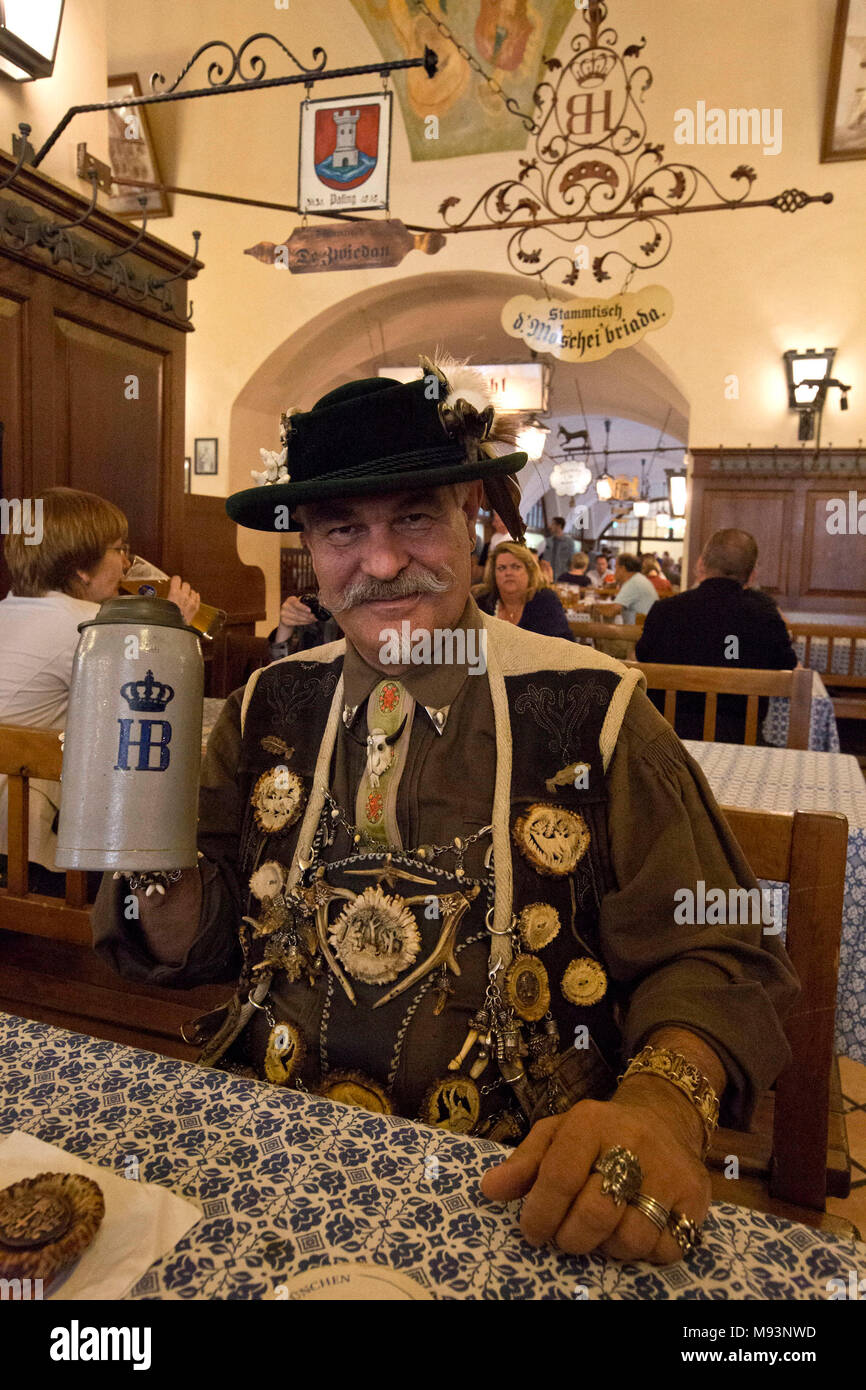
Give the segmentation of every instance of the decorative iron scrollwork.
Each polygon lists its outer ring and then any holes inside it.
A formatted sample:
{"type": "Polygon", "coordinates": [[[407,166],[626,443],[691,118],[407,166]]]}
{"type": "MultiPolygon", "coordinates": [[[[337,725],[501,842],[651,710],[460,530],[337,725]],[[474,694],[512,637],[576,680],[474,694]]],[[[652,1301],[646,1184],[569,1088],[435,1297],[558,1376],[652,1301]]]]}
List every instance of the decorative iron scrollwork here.
{"type": "Polygon", "coordinates": [[[264,81],[268,75],[265,59],[258,53],[249,53],[249,75],[244,73],[243,64],[249,50],[260,41],[267,40],[282,50],[301,73],[318,74],[324,70],[327,62],[326,51],[320,47],[314,47],[312,54],[314,62],[310,65],[303,64],[280,39],[271,34],[260,32],[248,37],[236,51],[226,41],[216,40],[203,44],[192,56],[170,86],[166,86],[167,79],[161,72],[154,72],[150,78],[151,92],[169,93],[174,92],[202,55],[216,49],[224,50],[230,58],[231,64],[227,71],[216,57],[208,66],[207,77],[208,85],[215,88],[229,86],[236,77],[242,84],[253,84],[264,81]]]}
{"type": "Polygon", "coordinates": [[[536,126],[529,158],[520,158],[518,175],[488,187],[461,219],[454,212],[462,200],[454,195],[445,199],[438,210],[450,232],[514,228],[507,247],[510,266],[523,275],[543,277],[558,263],[564,263],[563,284],[574,286],[588,269],[598,283],[612,279],[608,264],[615,259],[624,262],[627,275],[659,265],[668,255],[672,242],[670,216],[714,210],[767,206],[794,212],[814,201],[832,201],[832,195],[812,195],[790,189],[769,200],[746,202],[757,174],[750,165],[741,162],[729,176],[740,188],[736,194],[721,193],[710,177],[691,163],[664,160],[664,145],[650,141],[641,103],[653,80],[649,67],[640,60],[646,39],[627,45],[620,56],[616,30],[606,25],[607,5],[596,0],[583,12],[587,26],[571,39],[572,58],[564,65],[556,58],[544,59],[549,76],[535,89],[536,126]],[[616,238],[616,245],[580,265],[575,260],[575,249],[589,233],[595,242],[616,238]],[[710,190],[717,202],[695,204],[696,194],[710,190]]]}

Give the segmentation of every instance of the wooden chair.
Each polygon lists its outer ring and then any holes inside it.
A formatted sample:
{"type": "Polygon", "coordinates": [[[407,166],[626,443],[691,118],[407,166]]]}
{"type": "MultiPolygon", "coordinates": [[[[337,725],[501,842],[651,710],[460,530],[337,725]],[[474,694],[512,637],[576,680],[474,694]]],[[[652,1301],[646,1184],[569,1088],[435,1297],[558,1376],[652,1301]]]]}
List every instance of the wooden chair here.
{"type": "Polygon", "coordinates": [[[609,643],[627,644],[627,657],[633,659],[635,645],[641,634],[641,629],[636,625],[620,625],[598,622],[586,622],[578,620],[569,622],[569,627],[576,641],[592,641],[600,650],[605,651],[609,643]]]}
{"type": "Polygon", "coordinates": [[[0,890],[0,1010],[73,1030],[192,1061],[199,1051],[181,1040],[180,1024],[215,1007],[232,993],[229,985],[204,986],[191,990],[174,990],[124,981],[93,953],[86,890],[86,873],[67,871],[65,900],[28,891],[29,780],[59,781],[63,752],[56,732],[0,724],[0,772],[8,776],[8,885],[0,890]]]}
{"type": "Polygon", "coordinates": [[[855,670],[858,641],[866,644],[866,626],[850,626],[804,623],[798,622],[795,615],[785,619],[793,644],[799,638],[804,638],[805,648],[802,660],[804,666],[819,671],[826,687],[835,688],[830,692],[836,718],[866,719],[866,671],[858,674],[855,670]],[[813,654],[812,645],[816,638],[826,647],[826,669],[817,664],[817,657],[813,654]],[[834,654],[844,652],[842,670],[834,671],[834,654]]]}
{"type": "Polygon", "coordinates": [[[8,863],[6,888],[0,888],[0,928],[88,945],[91,941],[86,873],[74,871],[67,872],[65,900],[29,892],[29,780],[60,781],[63,751],[56,731],[34,729],[10,725],[0,725],[0,774],[8,777],[8,863]]]}
{"type": "Polygon", "coordinates": [[[850,1224],[826,1214],[826,1196],[846,1197],[850,1190],[850,1167],[834,1046],[834,1033],[838,964],[843,909],[848,827],[846,818],[838,813],[766,813],[723,807],[724,814],[755,876],[790,884],[785,947],[802,985],[802,994],[784,1024],[793,1057],[790,1064],[758,1106],[750,1133],[719,1128],[707,1158],[711,1169],[723,1169],[730,1155],[738,1156],[740,1179],[727,1179],[722,1172],[712,1172],[714,1198],[773,1212],[824,1229],[850,1231],[850,1224]]]}
{"type": "Polygon", "coordinates": [[[790,700],[787,748],[808,750],[810,728],[813,673],[806,669],[783,671],[736,668],[689,666],[628,661],[627,664],[637,667],[646,675],[648,689],[665,691],[663,715],[671,725],[675,724],[677,692],[700,692],[706,695],[702,736],[704,740],[713,741],[716,725],[718,695],[745,695],[747,699],[744,743],[751,746],[757,742],[758,702],[760,697],[785,696],[790,700]]]}

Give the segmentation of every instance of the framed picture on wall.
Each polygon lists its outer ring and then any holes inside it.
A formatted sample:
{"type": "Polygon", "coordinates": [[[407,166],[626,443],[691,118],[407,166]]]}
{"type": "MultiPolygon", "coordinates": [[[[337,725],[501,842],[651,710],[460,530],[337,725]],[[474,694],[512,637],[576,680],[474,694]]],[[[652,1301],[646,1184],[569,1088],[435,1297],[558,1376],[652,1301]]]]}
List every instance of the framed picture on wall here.
{"type": "Polygon", "coordinates": [[[196,475],[212,475],[218,473],[218,440],[214,438],[196,438],[194,442],[194,470],[196,475]]]}
{"type": "Polygon", "coordinates": [[[830,66],[821,155],[821,162],[866,158],[866,0],[838,0],[830,66]]]}
{"type": "MultiPolygon", "coordinates": [[[[112,173],[125,179],[140,179],[150,183],[162,183],[147,118],[147,107],[124,105],[107,111],[109,126],[109,155],[112,173]]],[[[117,218],[141,217],[142,211],[138,199],[143,193],[147,198],[146,210],[149,219],[172,216],[172,211],[167,195],[161,191],[114,184],[115,195],[107,199],[107,210],[117,218]]],[[[108,100],[142,96],[142,91],[137,74],[126,74],[108,78],[108,100]]]]}

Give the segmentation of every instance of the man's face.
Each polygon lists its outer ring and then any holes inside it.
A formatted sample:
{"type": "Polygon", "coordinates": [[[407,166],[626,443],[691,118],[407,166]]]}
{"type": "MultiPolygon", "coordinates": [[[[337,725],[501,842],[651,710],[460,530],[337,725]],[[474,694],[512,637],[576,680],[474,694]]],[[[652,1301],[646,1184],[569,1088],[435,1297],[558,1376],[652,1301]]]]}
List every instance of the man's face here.
{"type": "Polygon", "coordinates": [[[554,538],[557,538],[563,534],[563,527],[555,521],[551,523],[551,531],[554,538]]]}
{"type": "Polygon", "coordinates": [[[608,564],[606,556],[597,556],[596,565],[596,569],[599,575],[603,575],[606,573],[608,564]]]}
{"type": "Polygon", "coordinates": [[[311,555],[323,603],[333,612],[349,641],[369,663],[383,670],[378,655],[390,629],[401,630],[402,621],[408,621],[411,632],[453,628],[464,610],[471,581],[471,550],[475,544],[474,521],[481,495],[481,485],[472,483],[462,507],[458,505],[452,488],[312,504],[298,509],[303,525],[302,540],[311,555]]]}

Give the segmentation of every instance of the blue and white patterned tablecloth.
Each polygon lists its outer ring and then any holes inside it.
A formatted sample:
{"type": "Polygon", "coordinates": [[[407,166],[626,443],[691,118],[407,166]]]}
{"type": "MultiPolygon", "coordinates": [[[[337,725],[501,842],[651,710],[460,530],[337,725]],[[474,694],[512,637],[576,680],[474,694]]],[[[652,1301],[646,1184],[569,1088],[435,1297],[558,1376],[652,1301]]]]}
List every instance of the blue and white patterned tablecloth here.
{"type": "Polygon", "coordinates": [[[838,811],[848,818],[847,864],[837,998],[836,1047],[843,1054],[866,1064],[866,784],[856,759],[851,755],[687,741],[685,746],[701,766],[720,804],[765,811],[838,811]]]}
{"type": "MultiPolygon", "coordinates": [[[[809,741],[809,750],[839,753],[840,741],[832,701],[820,676],[815,672],[813,679],[809,741]]],[[[783,697],[773,697],[769,699],[767,713],[762,726],[762,733],[766,743],[783,749],[787,744],[789,721],[790,700],[783,697]]]]}
{"type": "Polygon", "coordinates": [[[140,1180],[163,1185],[202,1208],[202,1220],[132,1288],[132,1300],[279,1298],[279,1285],[294,1274],[348,1260],[378,1263],[403,1271],[440,1298],[506,1300],[827,1299],[829,1279],[866,1276],[866,1245],[835,1238],[778,1218],[726,1204],[714,1204],[705,1226],[703,1246],[682,1263],[662,1267],[564,1255],[551,1246],[532,1248],[520,1236],[515,1205],[492,1204],[480,1194],[480,1176],[506,1152],[489,1141],[461,1138],[399,1118],[381,1116],[265,1085],[0,1013],[0,1135],[17,1128],[117,1174],[124,1174],[130,1154],[138,1160],[140,1180]]]}

